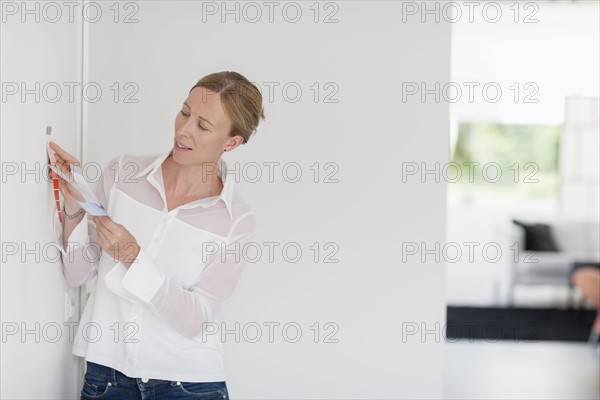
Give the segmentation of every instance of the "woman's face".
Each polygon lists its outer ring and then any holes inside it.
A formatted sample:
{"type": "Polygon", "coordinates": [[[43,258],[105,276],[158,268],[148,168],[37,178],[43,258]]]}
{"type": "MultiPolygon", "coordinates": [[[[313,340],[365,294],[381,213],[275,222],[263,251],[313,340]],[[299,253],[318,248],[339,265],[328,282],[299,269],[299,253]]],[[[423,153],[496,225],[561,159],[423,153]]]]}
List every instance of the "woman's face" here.
{"type": "Polygon", "coordinates": [[[216,162],[223,153],[224,149],[231,150],[244,141],[241,136],[229,137],[231,122],[222,105],[220,95],[201,87],[196,87],[189,94],[175,120],[175,135],[173,157],[182,163],[198,161],[203,162],[216,162]],[[177,142],[191,149],[182,151],[178,148],[177,142]]]}

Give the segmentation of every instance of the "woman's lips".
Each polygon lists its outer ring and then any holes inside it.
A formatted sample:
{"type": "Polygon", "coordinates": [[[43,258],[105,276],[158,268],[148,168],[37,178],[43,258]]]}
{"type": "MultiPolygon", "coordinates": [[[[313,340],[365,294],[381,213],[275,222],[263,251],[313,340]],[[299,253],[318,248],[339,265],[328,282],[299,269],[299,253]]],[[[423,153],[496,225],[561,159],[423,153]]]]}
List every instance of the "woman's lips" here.
{"type": "Polygon", "coordinates": [[[193,149],[187,148],[181,148],[178,144],[176,140],[174,146],[175,150],[182,152],[188,152],[192,150],[193,149]]]}

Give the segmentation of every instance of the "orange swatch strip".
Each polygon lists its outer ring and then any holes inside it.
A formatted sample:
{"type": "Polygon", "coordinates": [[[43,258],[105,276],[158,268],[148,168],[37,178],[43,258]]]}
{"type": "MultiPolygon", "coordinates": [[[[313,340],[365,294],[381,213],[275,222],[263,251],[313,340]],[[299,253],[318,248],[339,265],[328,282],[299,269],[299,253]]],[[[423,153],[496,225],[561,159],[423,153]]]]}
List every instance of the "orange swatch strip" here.
{"type": "MultiPolygon", "coordinates": [[[[63,220],[60,203],[60,196],[58,175],[52,170],[51,173],[53,184],[53,188],[56,206],[58,214],[59,221],[62,223],[63,220]]],[[[46,135],[47,141],[48,163],[56,166],[56,159],[54,155],[54,151],[50,148],[49,143],[51,136],[51,132],[52,128],[49,126],[47,126],[46,135]]]]}

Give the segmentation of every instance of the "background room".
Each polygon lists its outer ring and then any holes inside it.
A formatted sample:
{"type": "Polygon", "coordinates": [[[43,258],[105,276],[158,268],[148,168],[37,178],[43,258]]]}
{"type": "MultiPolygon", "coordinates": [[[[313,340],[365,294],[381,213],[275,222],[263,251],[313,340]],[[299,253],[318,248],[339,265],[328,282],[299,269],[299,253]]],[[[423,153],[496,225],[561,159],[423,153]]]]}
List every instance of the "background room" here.
{"type": "Polygon", "coordinates": [[[499,2],[503,18],[494,23],[496,7],[489,7],[489,22],[482,18],[471,23],[465,18],[452,26],[452,82],[460,83],[462,98],[451,102],[451,161],[462,168],[459,179],[454,167],[448,169],[447,240],[450,245],[445,257],[449,336],[453,338],[446,346],[446,397],[451,398],[598,398],[600,391],[597,345],[589,342],[595,306],[570,284],[569,274],[574,262],[599,261],[599,213],[599,3],[584,1],[549,2],[499,2]],[[527,226],[530,241],[541,246],[529,248],[525,228],[512,220],[527,226]],[[473,99],[469,99],[469,87],[473,89],[473,99]]]}

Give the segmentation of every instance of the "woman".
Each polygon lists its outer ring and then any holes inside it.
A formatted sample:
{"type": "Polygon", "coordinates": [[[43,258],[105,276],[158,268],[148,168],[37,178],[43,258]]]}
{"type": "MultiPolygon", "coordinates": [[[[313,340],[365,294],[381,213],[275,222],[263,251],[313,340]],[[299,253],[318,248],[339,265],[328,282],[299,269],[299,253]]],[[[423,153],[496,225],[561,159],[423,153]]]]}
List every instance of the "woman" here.
{"type": "MultiPolygon", "coordinates": [[[[64,199],[62,237],[63,271],[69,284],[76,287],[97,276],[95,288],[86,304],[76,333],[73,354],[86,358],[86,369],[81,399],[181,399],[186,398],[229,399],[224,371],[221,327],[218,323],[221,306],[232,294],[245,264],[240,255],[245,244],[253,240],[256,227],[254,213],[234,190],[234,175],[227,176],[227,164],[220,158],[222,154],[248,142],[264,115],[260,91],[243,76],[234,72],[219,72],[204,77],[194,85],[176,118],[173,147],[161,154],[149,156],[123,155],[110,160],[94,190],[109,216],[85,218],[86,213],[75,200],[79,196],[66,180],[60,179],[59,187],[64,199]]],[[[50,143],[61,169],[70,175],[68,164],[80,165],[78,160],[54,143],[50,143]]]]}

